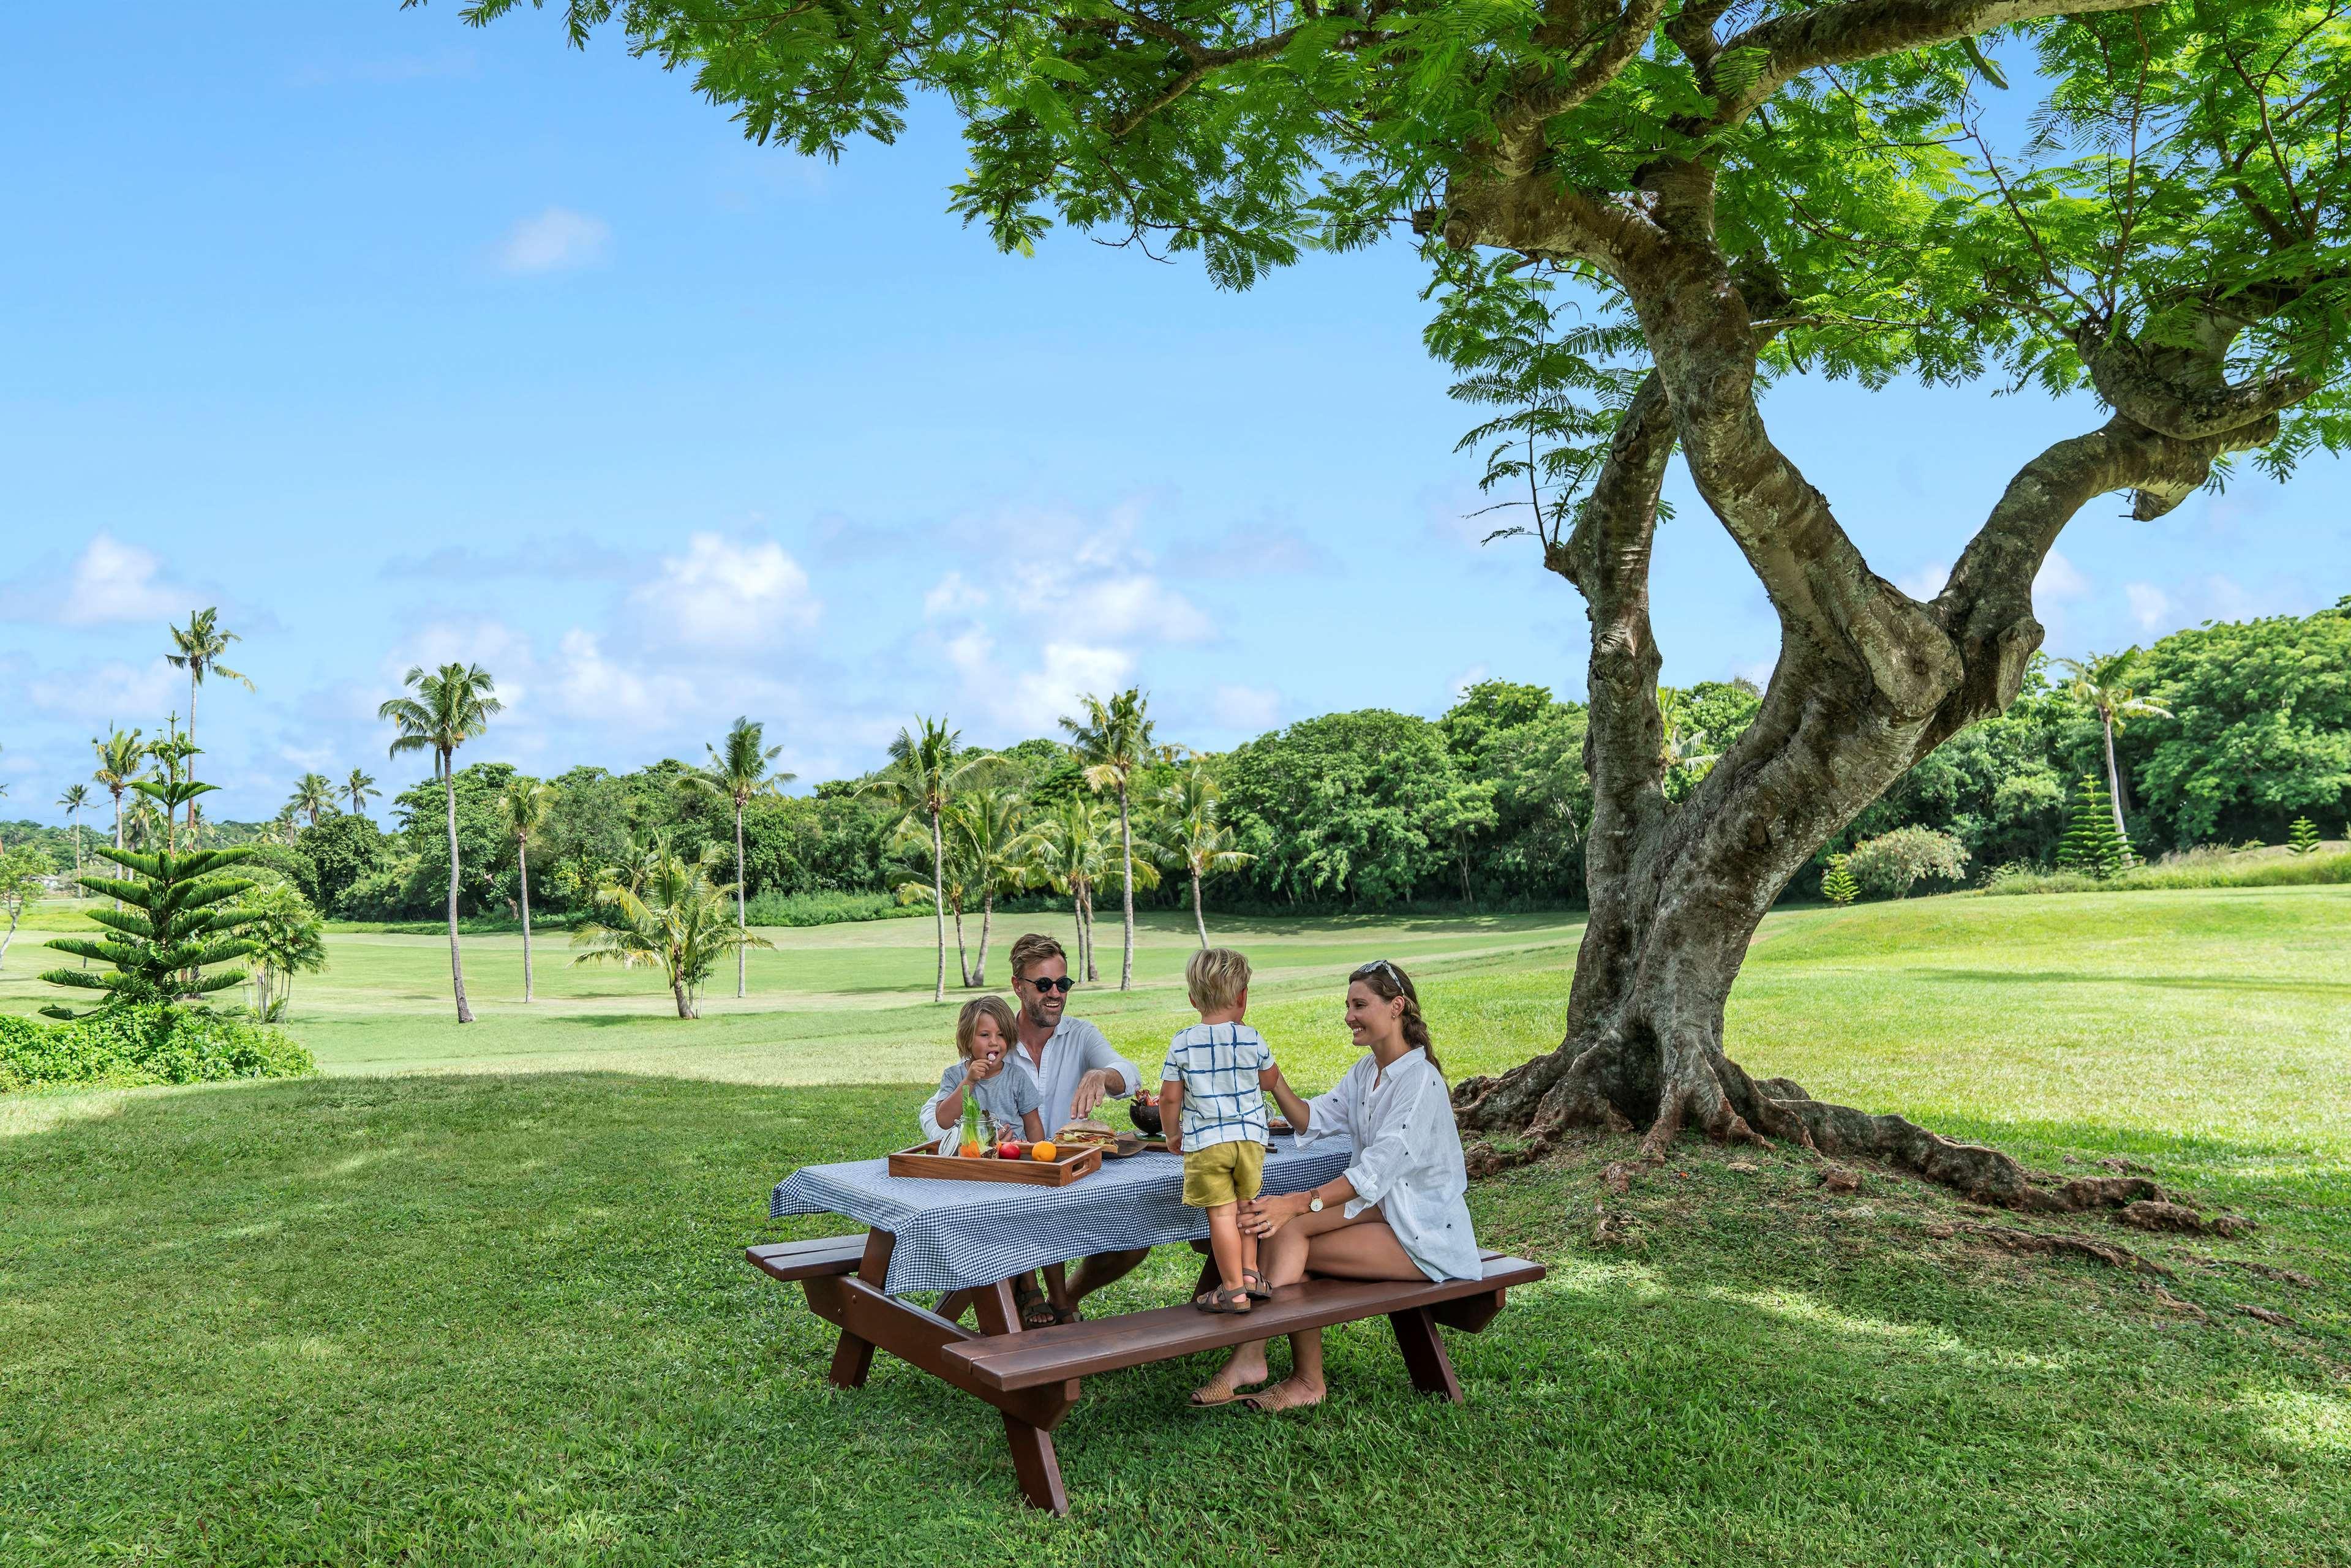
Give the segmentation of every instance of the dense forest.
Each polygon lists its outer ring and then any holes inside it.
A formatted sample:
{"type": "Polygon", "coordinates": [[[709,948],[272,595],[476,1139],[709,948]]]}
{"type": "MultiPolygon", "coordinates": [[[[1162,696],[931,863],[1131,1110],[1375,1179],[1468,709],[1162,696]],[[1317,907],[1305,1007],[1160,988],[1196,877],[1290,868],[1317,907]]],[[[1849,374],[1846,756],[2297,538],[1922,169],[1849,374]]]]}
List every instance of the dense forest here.
{"type": "MultiPolygon", "coordinates": [[[[1583,895],[1583,832],[1591,814],[1583,707],[1536,685],[1487,681],[1435,720],[1379,709],[1318,716],[1207,758],[1164,752],[1135,780],[1140,858],[1156,862],[1136,889],[1144,904],[1183,905],[1191,891],[1175,833],[1159,831],[1194,768],[1211,782],[1227,852],[1209,867],[1205,896],[1217,909],[1376,907],[1424,902],[1506,907],[1574,903],[1583,895]]],[[[2132,842],[2146,856],[2202,843],[2281,842],[2299,815],[2336,834],[2351,809],[2351,600],[2319,614],[2208,625],[2170,635],[2116,666],[2131,682],[2113,740],[2132,842]]],[[[2048,866],[2056,856],[2074,783],[2105,773],[2105,736],[2095,688],[2041,661],[2011,710],[1965,730],[1912,768],[1820,857],[1913,825],[1949,834],[1965,849],[1970,881],[2005,866],[2048,866]]],[[[832,894],[845,914],[928,903],[929,839],[862,779],[750,799],[743,821],[747,888],[756,904],[832,894]]],[[[316,801],[271,823],[209,823],[214,842],[252,841],[320,908],[346,920],[394,921],[438,915],[448,873],[442,790],[428,778],[390,801],[391,826],[316,801]]],[[[626,775],[582,766],[549,779],[551,809],[529,852],[533,904],[550,913],[586,907],[601,877],[663,834],[688,857],[713,841],[733,848],[728,802],[685,785],[693,765],[670,759],[626,775]]],[[[515,910],[519,868],[497,805],[516,769],[484,762],[455,772],[463,911],[495,917],[515,910]]],[[[1685,792],[1753,717],[1757,690],[1736,681],[1665,692],[1667,792],[1685,792]]],[[[1081,765],[1061,742],[1037,737],[1001,751],[988,793],[1034,825],[1067,803],[1093,801],[1081,765]]],[[[1008,856],[982,886],[949,890],[957,904],[1055,895],[1043,868],[1008,856]]],[[[64,866],[74,860],[68,831],[23,821],[0,828],[6,848],[38,846],[64,866]]],[[[1090,821],[1107,838],[1092,889],[1117,891],[1116,814],[1081,810],[1055,821],[1090,821]]],[[[108,834],[111,824],[93,809],[85,833],[108,834]]]]}

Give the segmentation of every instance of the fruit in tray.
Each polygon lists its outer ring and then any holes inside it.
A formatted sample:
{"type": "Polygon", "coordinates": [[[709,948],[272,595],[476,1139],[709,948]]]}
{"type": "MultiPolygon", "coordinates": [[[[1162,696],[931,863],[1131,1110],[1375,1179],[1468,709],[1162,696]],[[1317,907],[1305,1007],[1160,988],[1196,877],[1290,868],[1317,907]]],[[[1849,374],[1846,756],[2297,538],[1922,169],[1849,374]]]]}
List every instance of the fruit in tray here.
{"type": "Polygon", "coordinates": [[[995,1152],[998,1158],[1009,1160],[1020,1158],[1023,1152],[1021,1146],[1017,1141],[1006,1140],[997,1145],[995,1152]]]}
{"type": "Polygon", "coordinates": [[[1050,1163],[1058,1157],[1059,1151],[1052,1141],[1040,1141],[1031,1146],[1029,1153],[1030,1158],[1042,1163],[1050,1163]]]}

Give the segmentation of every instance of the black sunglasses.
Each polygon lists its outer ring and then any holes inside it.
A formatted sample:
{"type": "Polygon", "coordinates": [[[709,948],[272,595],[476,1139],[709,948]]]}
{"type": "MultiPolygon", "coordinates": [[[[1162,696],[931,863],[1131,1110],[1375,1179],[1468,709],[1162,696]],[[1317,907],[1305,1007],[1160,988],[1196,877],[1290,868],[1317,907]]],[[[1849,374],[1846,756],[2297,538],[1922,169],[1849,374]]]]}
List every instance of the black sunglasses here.
{"type": "Polygon", "coordinates": [[[1041,992],[1058,990],[1063,993],[1071,991],[1077,982],[1071,977],[1066,976],[1057,978],[1023,979],[1019,982],[1032,987],[1041,992]]]}

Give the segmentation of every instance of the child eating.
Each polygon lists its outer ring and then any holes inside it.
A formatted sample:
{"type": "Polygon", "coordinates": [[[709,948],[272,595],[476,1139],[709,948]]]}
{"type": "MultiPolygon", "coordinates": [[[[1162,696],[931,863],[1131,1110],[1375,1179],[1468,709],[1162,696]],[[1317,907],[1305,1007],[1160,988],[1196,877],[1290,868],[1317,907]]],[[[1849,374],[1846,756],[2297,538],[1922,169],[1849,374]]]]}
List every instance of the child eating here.
{"type": "Polygon", "coordinates": [[[1193,1304],[1206,1312],[1244,1313],[1272,1294],[1258,1270],[1257,1238],[1240,1233],[1238,1206],[1258,1196],[1270,1134],[1264,1095],[1280,1078],[1269,1047],[1258,1031],[1245,1025],[1250,967],[1238,951],[1210,947],[1195,955],[1186,967],[1187,993],[1202,1021],[1174,1035],[1163,1067],[1159,1105],[1169,1150],[1183,1155],[1185,1205],[1207,1209],[1212,1254],[1221,1285],[1199,1293],[1193,1304]]]}
{"type": "Polygon", "coordinates": [[[1041,1098],[1037,1081],[1023,1071],[1007,1070],[1007,1057],[1015,1038],[1016,1022],[1009,1006],[998,997],[987,996],[973,999],[963,1007],[956,1024],[957,1061],[944,1071],[938,1091],[925,1103],[921,1114],[924,1139],[939,1143],[941,1154],[954,1154],[967,1094],[975,1099],[982,1114],[998,1129],[1020,1128],[1021,1136],[1033,1144],[1045,1136],[1040,1115],[1041,1098]]]}

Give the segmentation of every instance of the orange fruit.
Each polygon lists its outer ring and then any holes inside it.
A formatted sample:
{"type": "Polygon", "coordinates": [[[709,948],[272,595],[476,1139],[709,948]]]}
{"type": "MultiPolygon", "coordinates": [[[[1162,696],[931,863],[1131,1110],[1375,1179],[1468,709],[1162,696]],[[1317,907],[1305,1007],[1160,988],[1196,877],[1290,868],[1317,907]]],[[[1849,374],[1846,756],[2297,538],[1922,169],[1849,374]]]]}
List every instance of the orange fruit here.
{"type": "Polygon", "coordinates": [[[983,1152],[983,1145],[976,1141],[962,1144],[958,1153],[964,1157],[978,1157],[983,1152]]]}
{"type": "Polygon", "coordinates": [[[1056,1145],[1049,1141],[1040,1141],[1034,1145],[1030,1151],[1030,1158],[1041,1162],[1050,1163],[1056,1159],[1058,1153],[1056,1145]]]}

